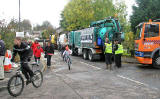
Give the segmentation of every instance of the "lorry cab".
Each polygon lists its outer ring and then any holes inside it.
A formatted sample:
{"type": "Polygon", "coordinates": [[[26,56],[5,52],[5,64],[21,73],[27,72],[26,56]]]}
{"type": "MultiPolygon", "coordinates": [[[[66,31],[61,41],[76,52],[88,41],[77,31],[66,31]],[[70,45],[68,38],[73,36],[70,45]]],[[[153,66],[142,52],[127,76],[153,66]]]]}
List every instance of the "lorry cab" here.
{"type": "Polygon", "coordinates": [[[135,41],[135,55],[136,59],[140,62],[138,63],[147,64],[151,64],[156,67],[159,67],[160,65],[160,20],[158,23],[157,21],[153,22],[151,20],[148,22],[140,23],[137,27],[137,34],[136,32],[137,37],[135,41]]]}

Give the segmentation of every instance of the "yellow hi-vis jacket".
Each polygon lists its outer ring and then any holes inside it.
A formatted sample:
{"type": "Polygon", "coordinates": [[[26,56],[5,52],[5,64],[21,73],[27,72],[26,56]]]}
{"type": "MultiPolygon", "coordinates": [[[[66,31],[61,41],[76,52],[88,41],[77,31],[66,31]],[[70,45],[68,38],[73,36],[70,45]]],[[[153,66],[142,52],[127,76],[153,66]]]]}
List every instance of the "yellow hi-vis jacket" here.
{"type": "Polygon", "coordinates": [[[123,46],[120,44],[118,44],[118,48],[115,52],[115,54],[123,54],[123,46]]]}
{"type": "Polygon", "coordinates": [[[112,43],[105,43],[105,53],[112,53],[112,43]]]}

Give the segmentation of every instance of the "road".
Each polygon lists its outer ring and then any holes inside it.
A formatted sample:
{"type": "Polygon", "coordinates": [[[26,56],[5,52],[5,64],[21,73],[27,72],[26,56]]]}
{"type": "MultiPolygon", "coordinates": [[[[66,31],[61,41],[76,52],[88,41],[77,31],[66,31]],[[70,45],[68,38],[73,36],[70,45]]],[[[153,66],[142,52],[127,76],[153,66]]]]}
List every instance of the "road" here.
{"type": "MultiPolygon", "coordinates": [[[[89,60],[84,60],[80,57],[73,56],[72,59],[72,66],[70,72],[68,69],[67,64],[63,62],[58,52],[56,52],[52,59],[52,65],[55,67],[52,67],[46,70],[44,74],[44,81],[42,87],[41,87],[37,89],[35,88],[31,85],[26,86],[21,96],[20,96],[15,99],[159,99],[160,97],[160,74],[159,70],[154,68],[148,67],[141,65],[135,64],[131,64],[123,63],[123,67],[119,69],[115,69],[111,71],[105,69],[105,63],[101,61],[91,62],[87,61],[89,60]]],[[[1,99],[11,99],[14,97],[11,97],[8,93],[6,89],[5,91],[1,92],[0,95],[1,99]]]]}

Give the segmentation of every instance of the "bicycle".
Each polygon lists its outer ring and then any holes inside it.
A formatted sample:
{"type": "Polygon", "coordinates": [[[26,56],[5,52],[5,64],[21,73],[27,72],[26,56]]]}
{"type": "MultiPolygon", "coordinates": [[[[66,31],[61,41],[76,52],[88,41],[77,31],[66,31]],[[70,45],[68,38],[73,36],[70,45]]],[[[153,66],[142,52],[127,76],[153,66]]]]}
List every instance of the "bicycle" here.
{"type": "MultiPolygon", "coordinates": [[[[21,66],[20,66],[19,70],[18,68],[16,74],[11,77],[8,82],[7,88],[10,95],[16,97],[20,95],[21,95],[22,92],[24,88],[24,79],[22,75],[21,66]],[[18,89],[20,90],[17,90],[18,89]]],[[[34,75],[32,81],[31,80],[32,85],[36,88],[38,88],[42,85],[43,81],[43,75],[41,71],[40,70],[36,70],[35,72],[34,70],[34,75]]],[[[32,66],[36,64],[31,64],[32,66]]]]}
{"type": "Polygon", "coordinates": [[[72,62],[71,64],[71,59],[69,55],[64,54],[62,58],[64,59],[64,60],[68,65],[68,69],[71,70],[71,66],[72,62]]]}
{"type": "Polygon", "coordinates": [[[71,67],[71,58],[68,56],[66,56],[67,64],[68,64],[68,68],[70,71],[71,67]]]}
{"type": "Polygon", "coordinates": [[[65,51],[61,51],[60,53],[62,58],[62,60],[66,62],[65,55],[65,53],[63,56],[63,52],[65,51]]]}
{"type": "MultiPolygon", "coordinates": [[[[39,60],[39,63],[34,62],[32,63],[31,64],[32,66],[31,67],[32,71],[40,70],[39,64],[40,66],[41,62],[39,60]]],[[[29,65],[30,65],[30,64],[29,64],[29,65]]]]}

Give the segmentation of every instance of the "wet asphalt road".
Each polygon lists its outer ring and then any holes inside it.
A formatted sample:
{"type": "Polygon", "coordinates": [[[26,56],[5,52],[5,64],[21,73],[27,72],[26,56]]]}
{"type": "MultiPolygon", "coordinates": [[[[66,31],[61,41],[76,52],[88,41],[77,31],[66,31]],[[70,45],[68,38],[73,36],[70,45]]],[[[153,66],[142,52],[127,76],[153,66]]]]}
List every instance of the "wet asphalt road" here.
{"type": "MultiPolygon", "coordinates": [[[[143,85],[150,87],[154,89],[160,90],[160,69],[159,69],[152,67],[149,65],[136,64],[126,63],[123,62],[122,64],[122,68],[118,69],[116,68],[111,72],[114,74],[118,76],[127,80],[129,80],[136,83],[136,82],[143,85]]],[[[78,62],[79,60],[82,63],[87,64],[85,65],[92,66],[94,69],[94,67],[98,69],[105,70],[106,70],[105,63],[104,61],[97,61],[91,62],[88,60],[83,60],[82,57],[74,57],[76,56],[72,57],[73,60],[78,62]]],[[[114,67],[114,64],[113,65],[114,67]]]]}
{"type": "MultiPolygon", "coordinates": [[[[52,67],[47,69],[46,70],[44,74],[44,79],[43,86],[37,89],[32,86],[33,85],[28,85],[24,90],[21,96],[17,97],[19,99],[159,99],[160,97],[160,70],[155,68],[145,66],[137,64],[131,64],[123,63],[122,68],[111,71],[105,69],[105,63],[102,61],[91,62],[87,60],[83,60],[81,57],[73,56],[71,57],[72,61],[72,66],[70,72],[68,69],[67,64],[63,62],[58,52],[56,52],[52,59],[52,67]]],[[[11,99],[14,98],[10,96],[7,91],[2,91],[4,92],[0,92],[1,99],[11,99]]]]}

